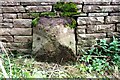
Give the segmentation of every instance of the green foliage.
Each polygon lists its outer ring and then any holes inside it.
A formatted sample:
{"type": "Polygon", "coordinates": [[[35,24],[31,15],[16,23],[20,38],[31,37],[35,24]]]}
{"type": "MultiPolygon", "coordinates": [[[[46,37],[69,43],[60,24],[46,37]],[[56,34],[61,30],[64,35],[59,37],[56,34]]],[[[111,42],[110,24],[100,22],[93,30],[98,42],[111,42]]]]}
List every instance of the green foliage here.
{"type": "Polygon", "coordinates": [[[53,5],[53,11],[58,11],[56,12],[47,12],[35,13],[31,13],[29,14],[35,18],[34,20],[33,18],[32,25],[35,26],[38,24],[39,19],[41,16],[50,17],[54,17],[58,16],[58,12],[59,14],[59,16],[64,17],[72,17],[72,22],[66,25],[69,26],[71,28],[75,28],[76,24],[76,21],[73,17],[73,16],[81,13],[77,12],[78,9],[76,4],[71,2],[66,2],[68,3],[62,2],[57,2],[57,3],[53,5]]]}
{"type": "Polygon", "coordinates": [[[78,9],[76,4],[75,4],[71,2],[66,3],[64,2],[57,2],[57,4],[53,5],[53,7],[56,11],[67,12],[77,12],[78,9]]]}
{"type": "Polygon", "coordinates": [[[44,12],[40,13],[40,16],[43,16],[52,17],[56,16],[56,13],[54,12],[44,12]]]}
{"type": "MultiPolygon", "coordinates": [[[[87,70],[90,72],[91,72],[95,71],[100,73],[103,74],[107,71],[112,70],[114,69],[112,65],[114,64],[114,66],[118,66],[118,69],[120,69],[120,53],[119,55],[120,51],[120,43],[113,35],[113,38],[111,42],[109,43],[108,44],[106,39],[100,39],[100,40],[96,42],[96,45],[86,52],[87,51],[82,50],[83,54],[84,52],[83,56],[79,59],[80,62],[84,64],[84,65],[88,67],[89,68],[84,68],[87,70]]],[[[84,69],[83,70],[84,72],[84,69]]]]}
{"type": "Polygon", "coordinates": [[[33,27],[37,26],[39,19],[39,17],[38,17],[32,20],[32,26],[35,26],[33,27]]]}

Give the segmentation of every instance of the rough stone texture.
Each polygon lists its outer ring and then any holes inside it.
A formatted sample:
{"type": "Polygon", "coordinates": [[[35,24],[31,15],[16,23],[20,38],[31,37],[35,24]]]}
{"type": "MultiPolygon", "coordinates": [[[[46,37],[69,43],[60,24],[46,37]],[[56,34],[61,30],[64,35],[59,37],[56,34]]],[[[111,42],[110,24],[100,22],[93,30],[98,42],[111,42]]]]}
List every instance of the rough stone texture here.
{"type": "Polygon", "coordinates": [[[6,47],[12,49],[31,49],[31,43],[27,42],[28,43],[22,43],[24,42],[20,43],[17,43],[13,42],[15,43],[12,42],[10,43],[6,43],[6,47]]]}
{"type": "Polygon", "coordinates": [[[106,21],[106,23],[113,23],[120,22],[120,16],[107,16],[106,21]]]}
{"type": "Polygon", "coordinates": [[[2,11],[6,13],[7,12],[25,12],[25,10],[23,6],[15,6],[13,7],[3,7],[2,9],[4,10],[2,11]]]}
{"type": "Polygon", "coordinates": [[[3,16],[4,19],[13,19],[17,18],[17,14],[14,14],[4,13],[3,16]]]}
{"type": "Polygon", "coordinates": [[[88,16],[108,16],[108,13],[89,13],[88,16]]]}
{"type": "Polygon", "coordinates": [[[81,25],[83,26],[77,26],[77,29],[86,29],[88,27],[85,25],[81,25]]]}
{"type": "Polygon", "coordinates": [[[11,34],[17,36],[28,36],[32,35],[32,28],[14,28],[11,30],[11,34]]]}
{"type": "Polygon", "coordinates": [[[96,33],[92,34],[78,34],[78,40],[82,40],[81,39],[85,40],[96,39],[105,38],[106,37],[106,33],[96,33]]]}
{"type": "Polygon", "coordinates": [[[77,29],[77,34],[85,34],[86,33],[85,29],[77,29]]]}
{"type": "Polygon", "coordinates": [[[3,4],[1,5],[6,6],[11,6],[20,5],[20,2],[14,2],[10,1],[12,2],[5,1],[1,3],[3,4]]]}
{"type": "Polygon", "coordinates": [[[11,36],[0,36],[0,41],[5,42],[13,42],[13,37],[11,36]]]}
{"type": "Polygon", "coordinates": [[[13,21],[13,19],[3,19],[3,22],[6,23],[12,23],[13,21]]]}
{"type": "Polygon", "coordinates": [[[53,2],[31,2],[33,3],[29,2],[21,2],[21,5],[31,6],[35,6],[44,5],[51,5],[55,3],[53,2]]]}
{"type": "Polygon", "coordinates": [[[74,29],[71,29],[67,27],[65,27],[65,24],[70,22],[72,21],[68,18],[49,18],[41,17],[39,21],[39,22],[38,26],[33,28],[33,46],[31,47],[33,47],[32,51],[33,49],[33,54],[37,55],[37,57],[39,60],[43,59],[43,60],[48,61],[60,62],[61,60],[65,61],[66,60],[72,60],[70,59],[74,60],[73,56],[76,51],[75,46],[75,40],[74,29]],[[44,57],[44,59],[42,58],[44,57]]]}
{"type": "Polygon", "coordinates": [[[22,19],[22,13],[17,13],[17,17],[18,19],[22,19]]]}
{"type": "Polygon", "coordinates": [[[117,5],[117,6],[112,5],[114,6],[107,6],[93,5],[86,5],[83,7],[83,11],[86,12],[115,12],[120,11],[120,6],[117,5]]]}
{"type": "Polygon", "coordinates": [[[27,6],[26,9],[28,12],[38,12],[51,11],[52,10],[52,6],[27,6]]]}
{"type": "Polygon", "coordinates": [[[32,34],[32,28],[0,28],[0,35],[10,35],[23,36],[28,35],[28,36],[32,34]]]}
{"type": "Polygon", "coordinates": [[[100,24],[104,23],[104,17],[78,17],[77,21],[78,25],[89,24],[100,24]]]}
{"type": "Polygon", "coordinates": [[[117,25],[117,31],[119,31],[120,33],[120,23],[118,24],[117,25]]]}
{"type": "Polygon", "coordinates": [[[88,25],[87,28],[87,33],[100,33],[111,32],[115,31],[115,25],[113,24],[108,24],[106,25],[88,25]]]}
{"type": "Polygon", "coordinates": [[[14,19],[13,22],[14,27],[19,28],[30,28],[31,26],[32,20],[30,19],[14,19]]]}
{"type": "Polygon", "coordinates": [[[32,36],[14,36],[14,42],[32,42],[32,36]]]}
{"type": "Polygon", "coordinates": [[[120,13],[118,12],[114,12],[116,13],[110,13],[110,16],[120,16],[120,13]]]}
{"type": "Polygon", "coordinates": [[[120,33],[118,32],[107,32],[107,36],[108,38],[112,38],[114,36],[119,38],[120,37],[120,33]]]}
{"type": "Polygon", "coordinates": [[[0,23],[0,28],[12,28],[13,26],[13,24],[11,23],[0,23]]]}
{"type": "Polygon", "coordinates": [[[22,18],[30,18],[30,14],[29,16],[30,13],[23,13],[22,16],[22,18]]]}

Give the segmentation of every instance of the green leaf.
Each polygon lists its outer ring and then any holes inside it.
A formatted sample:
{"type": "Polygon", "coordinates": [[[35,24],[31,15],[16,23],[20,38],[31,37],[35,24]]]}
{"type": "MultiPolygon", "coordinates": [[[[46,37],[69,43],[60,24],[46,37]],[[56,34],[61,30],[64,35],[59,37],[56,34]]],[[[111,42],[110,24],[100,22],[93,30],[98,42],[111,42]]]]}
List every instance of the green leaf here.
{"type": "Polygon", "coordinates": [[[32,20],[32,26],[36,27],[38,23],[39,19],[39,17],[38,17],[32,20]]]}

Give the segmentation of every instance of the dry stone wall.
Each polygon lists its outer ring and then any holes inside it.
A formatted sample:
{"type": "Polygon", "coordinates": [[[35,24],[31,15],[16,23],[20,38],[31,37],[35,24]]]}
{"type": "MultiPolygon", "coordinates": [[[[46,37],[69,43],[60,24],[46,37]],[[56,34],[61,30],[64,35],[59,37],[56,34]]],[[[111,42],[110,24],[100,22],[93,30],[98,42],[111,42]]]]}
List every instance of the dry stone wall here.
{"type": "MultiPolygon", "coordinates": [[[[6,48],[10,48],[12,50],[18,50],[26,52],[31,52],[32,46],[33,29],[31,25],[31,24],[33,17],[29,15],[27,15],[31,12],[47,12],[52,10],[52,5],[56,3],[57,1],[61,1],[59,0],[56,1],[52,0],[24,0],[1,0],[0,3],[0,41],[4,42],[6,48]]],[[[76,34],[76,39],[77,51],[81,47],[87,48],[91,46],[91,45],[95,43],[95,39],[99,39],[104,38],[108,39],[115,35],[118,37],[119,37],[120,27],[120,0],[70,0],[71,1],[76,3],[79,10],[77,11],[82,13],[78,15],[76,15],[77,19],[76,34]]],[[[69,0],[68,0],[64,0],[67,1],[69,2],[69,0]]]]}

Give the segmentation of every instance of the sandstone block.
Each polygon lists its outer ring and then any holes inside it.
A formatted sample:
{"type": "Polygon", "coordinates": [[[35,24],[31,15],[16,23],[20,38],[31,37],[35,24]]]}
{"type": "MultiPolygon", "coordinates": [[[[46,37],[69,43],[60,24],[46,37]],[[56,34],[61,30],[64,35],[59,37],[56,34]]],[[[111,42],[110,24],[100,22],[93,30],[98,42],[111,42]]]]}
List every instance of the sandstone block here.
{"type": "Polygon", "coordinates": [[[89,24],[100,24],[104,23],[104,17],[78,17],[77,21],[78,25],[89,24]]]}
{"type": "Polygon", "coordinates": [[[88,16],[108,16],[108,13],[89,13],[88,16]]]}
{"type": "Polygon", "coordinates": [[[82,40],[80,39],[84,40],[97,39],[101,39],[106,37],[106,33],[95,33],[93,34],[78,34],[77,36],[78,40],[82,40]]]}
{"type": "Polygon", "coordinates": [[[0,36],[0,41],[5,42],[13,42],[13,37],[11,36],[0,36]]]}
{"type": "Polygon", "coordinates": [[[118,32],[107,32],[107,36],[108,38],[112,38],[114,36],[118,38],[120,38],[120,33],[118,32]]]}
{"type": "Polygon", "coordinates": [[[27,35],[28,35],[28,36],[32,34],[32,28],[0,28],[0,35],[14,35],[18,36],[25,35],[23,36],[27,35]]]}
{"type": "Polygon", "coordinates": [[[14,42],[32,42],[32,36],[14,36],[14,42]]]}
{"type": "Polygon", "coordinates": [[[12,28],[13,26],[13,24],[11,23],[0,23],[0,28],[12,28]]]}
{"type": "Polygon", "coordinates": [[[93,5],[86,5],[83,7],[83,11],[86,12],[115,12],[120,11],[120,6],[113,5],[111,6],[107,6],[93,5]]]}
{"type": "Polygon", "coordinates": [[[119,31],[120,33],[120,23],[118,24],[117,25],[117,31],[119,31]]]}
{"type": "Polygon", "coordinates": [[[114,12],[116,13],[110,13],[110,16],[120,16],[120,13],[118,12],[114,12]]]}
{"type": "Polygon", "coordinates": [[[13,7],[3,7],[2,9],[4,10],[2,11],[6,13],[7,12],[25,12],[25,10],[23,6],[15,6],[13,7]]]}
{"type": "Polygon", "coordinates": [[[1,3],[3,4],[1,5],[6,6],[15,6],[20,5],[20,2],[15,2],[11,1],[7,2],[9,1],[5,1],[1,3]]]}
{"type": "Polygon", "coordinates": [[[13,24],[15,28],[30,28],[31,26],[32,20],[30,19],[13,19],[13,24]]]}
{"type": "Polygon", "coordinates": [[[28,36],[32,35],[32,28],[15,28],[11,29],[11,32],[9,32],[13,35],[18,36],[28,36]]]}
{"type": "Polygon", "coordinates": [[[86,33],[85,29],[77,29],[77,34],[85,34],[86,33]]]}
{"type": "Polygon", "coordinates": [[[104,22],[109,23],[113,23],[120,22],[120,16],[107,16],[106,21],[104,22]]]}
{"type": "Polygon", "coordinates": [[[27,6],[26,9],[28,12],[40,12],[51,11],[52,10],[52,6],[27,6]]]}
{"type": "Polygon", "coordinates": [[[4,19],[13,19],[17,18],[17,14],[13,14],[9,13],[11,14],[7,13],[4,13],[3,15],[4,19]]]}
{"type": "Polygon", "coordinates": [[[21,42],[23,43],[17,43],[13,42],[15,43],[12,42],[10,43],[6,43],[6,47],[12,49],[17,49],[15,50],[20,49],[31,49],[32,46],[31,43],[28,42],[26,43],[21,42]]]}
{"type": "Polygon", "coordinates": [[[3,23],[12,23],[13,21],[13,19],[3,19],[3,23]]]}
{"type": "Polygon", "coordinates": [[[113,24],[109,24],[103,25],[105,24],[101,25],[88,25],[87,28],[87,33],[100,33],[111,32],[115,31],[115,25],[113,24]]]}

